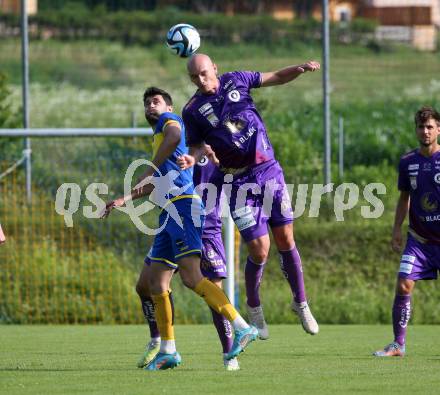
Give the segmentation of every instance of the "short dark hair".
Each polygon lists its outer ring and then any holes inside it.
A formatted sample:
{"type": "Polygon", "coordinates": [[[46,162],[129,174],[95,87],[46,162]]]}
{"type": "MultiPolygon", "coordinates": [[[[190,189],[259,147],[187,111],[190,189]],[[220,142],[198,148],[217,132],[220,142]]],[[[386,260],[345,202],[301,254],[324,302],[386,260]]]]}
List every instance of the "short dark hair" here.
{"type": "Polygon", "coordinates": [[[416,127],[419,124],[424,123],[430,119],[432,118],[436,121],[437,125],[440,125],[440,113],[436,111],[433,107],[427,106],[422,106],[416,113],[414,119],[416,127]]]}
{"type": "Polygon", "coordinates": [[[145,91],[143,95],[143,102],[145,106],[145,103],[147,98],[157,95],[161,95],[168,106],[172,106],[173,104],[172,99],[170,94],[164,90],[161,89],[156,87],[150,87],[145,90],[145,91]]]}

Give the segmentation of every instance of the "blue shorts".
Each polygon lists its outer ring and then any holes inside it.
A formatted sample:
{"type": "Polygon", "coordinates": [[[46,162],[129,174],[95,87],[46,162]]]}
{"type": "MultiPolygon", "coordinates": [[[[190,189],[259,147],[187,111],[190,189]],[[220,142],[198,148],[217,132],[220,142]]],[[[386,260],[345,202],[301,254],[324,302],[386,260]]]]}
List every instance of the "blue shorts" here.
{"type": "Polygon", "coordinates": [[[173,269],[179,268],[177,262],[184,257],[190,255],[201,255],[202,245],[202,241],[201,237],[204,218],[203,207],[200,199],[194,198],[183,198],[173,202],[174,208],[170,212],[175,214],[171,215],[164,209],[159,216],[159,228],[164,228],[155,237],[152,247],[145,260],[154,263],[162,263],[173,269]]]}

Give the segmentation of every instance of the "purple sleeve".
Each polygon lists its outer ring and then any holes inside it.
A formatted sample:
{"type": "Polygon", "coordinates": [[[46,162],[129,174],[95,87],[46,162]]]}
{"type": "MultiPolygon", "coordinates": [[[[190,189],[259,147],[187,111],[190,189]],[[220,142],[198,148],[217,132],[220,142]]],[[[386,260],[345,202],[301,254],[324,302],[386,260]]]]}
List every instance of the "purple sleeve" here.
{"type": "Polygon", "coordinates": [[[259,88],[261,84],[261,74],[260,72],[250,71],[238,71],[234,73],[237,79],[239,79],[242,83],[248,87],[248,90],[255,88],[259,88]]]}
{"type": "Polygon", "coordinates": [[[196,120],[189,110],[184,109],[182,115],[185,127],[186,133],[186,145],[188,146],[197,145],[203,142],[204,138],[202,133],[198,125],[196,120]]]}
{"type": "Polygon", "coordinates": [[[398,173],[399,171],[398,178],[398,189],[401,191],[409,191],[410,189],[410,184],[408,175],[405,168],[405,163],[402,159],[399,164],[398,173]]]}

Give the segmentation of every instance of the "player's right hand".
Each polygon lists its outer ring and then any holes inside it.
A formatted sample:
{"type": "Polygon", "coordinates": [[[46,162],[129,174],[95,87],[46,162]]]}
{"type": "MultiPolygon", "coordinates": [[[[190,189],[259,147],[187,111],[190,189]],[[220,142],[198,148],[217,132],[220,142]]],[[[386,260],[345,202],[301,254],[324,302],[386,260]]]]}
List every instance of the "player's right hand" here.
{"type": "Polygon", "coordinates": [[[99,215],[100,218],[104,218],[108,217],[110,213],[114,208],[121,207],[125,202],[126,201],[122,198],[108,202],[105,208],[99,215]]]}
{"type": "Polygon", "coordinates": [[[195,165],[195,159],[192,155],[184,154],[177,158],[176,162],[182,171],[183,170],[187,169],[195,165]]]}
{"type": "Polygon", "coordinates": [[[401,253],[402,247],[402,235],[400,230],[393,230],[392,238],[391,243],[392,250],[396,252],[397,253],[401,253]]]}

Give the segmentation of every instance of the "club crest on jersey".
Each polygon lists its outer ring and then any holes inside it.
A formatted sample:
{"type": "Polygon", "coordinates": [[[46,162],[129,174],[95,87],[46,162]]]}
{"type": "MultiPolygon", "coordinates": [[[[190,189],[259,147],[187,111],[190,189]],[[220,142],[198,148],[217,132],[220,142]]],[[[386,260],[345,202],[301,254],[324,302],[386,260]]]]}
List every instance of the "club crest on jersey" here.
{"type": "Polygon", "coordinates": [[[240,95],[239,91],[235,90],[233,90],[228,93],[228,98],[233,102],[238,102],[240,99],[240,95]]]}
{"type": "Polygon", "coordinates": [[[440,173],[436,173],[434,177],[434,181],[438,184],[440,184],[440,173]]]}
{"type": "Polygon", "coordinates": [[[432,167],[431,168],[431,163],[424,163],[423,170],[424,171],[431,171],[432,167]]]}
{"type": "Polygon", "coordinates": [[[204,156],[196,163],[200,166],[205,166],[207,165],[209,160],[208,160],[207,156],[204,156]]]}
{"type": "Polygon", "coordinates": [[[415,176],[411,176],[410,179],[410,183],[413,190],[415,190],[417,187],[417,177],[415,176]]]}

